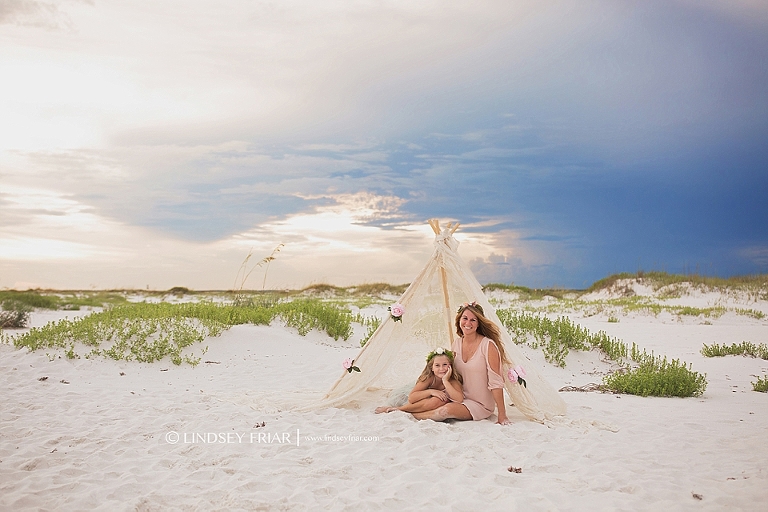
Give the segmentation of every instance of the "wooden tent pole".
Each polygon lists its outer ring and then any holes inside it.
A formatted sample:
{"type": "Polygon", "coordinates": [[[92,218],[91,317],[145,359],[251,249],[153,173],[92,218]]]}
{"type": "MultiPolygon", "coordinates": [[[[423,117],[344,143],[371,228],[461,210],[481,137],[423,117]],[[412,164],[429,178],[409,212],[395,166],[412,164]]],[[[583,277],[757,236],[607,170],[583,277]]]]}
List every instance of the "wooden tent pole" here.
{"type": "MultiPolygon", "coordinates": [[[[447,333],[448,349],[452,348],[453,334],[453,327],[450,300],[449,296],[446,270],[443,262],[441,260],[440,273],[441,282],[444,298],[444,310],[448,328],[447,333]]],[[[430,224],[437,235],[441,232],[439,225],[439,221],[435,219],[430,220],[430,224]]],[[[458,227],[458,222],[452,229],[452,224],[450,223],[445,227],[450,233],[452,235],[458,227]]]]}
{"type": "Polygon", "coordinates": [[[448,327],[447,333],[448,341],[448,349],[450,350],[452,346],[453,336],[453,330],[450,306],[450,303],[447,285],[447,278],[445,268],[441,266],[440,269],[441,282],[444,296],[444,303],[445,311],[448,327]]]}

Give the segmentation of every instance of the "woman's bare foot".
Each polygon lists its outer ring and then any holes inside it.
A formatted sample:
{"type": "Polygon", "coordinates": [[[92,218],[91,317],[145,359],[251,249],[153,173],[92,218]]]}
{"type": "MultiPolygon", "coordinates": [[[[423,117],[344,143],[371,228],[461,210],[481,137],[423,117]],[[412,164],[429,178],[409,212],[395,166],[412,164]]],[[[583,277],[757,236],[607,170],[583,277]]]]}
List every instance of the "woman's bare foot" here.
{"type": "Polygon", "coordinates": [[[384,413],[388,413],[396,410],[398,409],[394,407],[384,406],[380,406],[375,409],[375,413],[377,414],[384,413]]]}

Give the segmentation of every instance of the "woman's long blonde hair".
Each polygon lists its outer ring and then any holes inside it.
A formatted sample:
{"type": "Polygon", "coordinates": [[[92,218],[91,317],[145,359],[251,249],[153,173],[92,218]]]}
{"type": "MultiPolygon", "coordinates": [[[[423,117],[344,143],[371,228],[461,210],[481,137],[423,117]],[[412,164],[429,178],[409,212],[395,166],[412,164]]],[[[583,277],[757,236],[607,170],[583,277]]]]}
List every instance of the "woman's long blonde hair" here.
{"type": "Polygon", "coordinates": [[[478,325],[477,332],[481,335],[490,339],[494,342],[499,352],[501,360],[503,365],[510,365],[511,363],[507,357],[501,338],[499,327],[485,316],[481,305],[474,303],[468,304],[463,304],[458,310],[455,321],[456,331],[458,336],[463,337],[463,331],[460,325],[461,318],[465,311],[469,310],[478,318],[478,325]]]}

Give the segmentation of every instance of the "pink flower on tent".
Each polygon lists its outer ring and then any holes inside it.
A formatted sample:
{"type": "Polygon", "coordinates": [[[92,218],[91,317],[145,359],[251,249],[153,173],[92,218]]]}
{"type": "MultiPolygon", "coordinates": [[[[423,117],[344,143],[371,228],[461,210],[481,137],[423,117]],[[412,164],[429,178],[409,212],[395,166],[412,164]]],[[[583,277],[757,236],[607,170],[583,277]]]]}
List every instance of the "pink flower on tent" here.
{"type": "Polygon", "coordinates": [[[391,306],[388,309],[394,321],[401,321],[404,313],[404,307],[400,303],[396,303],[391,306]]]}
{"type": "Polygon", "coordinates": [[[348,373],[352,373],[354,371],[359,372],[361,371],[358,367],[354,365],[354,360],[350,358],[346,358],[343,362],[342,364],[344,368],[348,373]]]}
{"type": "Polygon", "coordinates": [[[527,387],[527,384],[523,377],[526,376],[526,372],[522,366],[519,365],[514,368],[509,368],[507,374],[509,381],[513,383],[517,383],[527,387]]]}

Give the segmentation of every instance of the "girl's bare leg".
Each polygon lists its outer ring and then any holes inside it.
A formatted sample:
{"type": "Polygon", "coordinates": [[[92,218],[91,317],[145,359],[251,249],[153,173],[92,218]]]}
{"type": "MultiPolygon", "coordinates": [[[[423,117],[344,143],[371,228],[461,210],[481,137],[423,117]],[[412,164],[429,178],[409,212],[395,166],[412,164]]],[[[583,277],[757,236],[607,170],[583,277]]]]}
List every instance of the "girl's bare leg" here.
{"type": "Polygon", "coordinates": [[[433,410],[423,412],[413,413],[414,418],[419,420],[428,419],[435,421],[444,421],[448,419],[471,420],[472,418],[471,414],[467,408],[463,404],[453,403],[448,403],[433,410]]]}
{"type": "Polygon", "coordinates": [[[418,413],[433,410],[438,408],[446,403],[441,399],[437,397],[431,397],[412,403],[408,403],[398,408],[401,411],[411,413],[418,413]]]}
{"type": "Polygon", "coordinates": [[[435,409],[436,409],[445,404],[444,401],[437,397],[431,397],[412,403],[408,403],[400,407],[382,406],[375,409],[376,414],[393,412],[398,410],[409,413],[413,413],[429,411],[435,409]]]}

